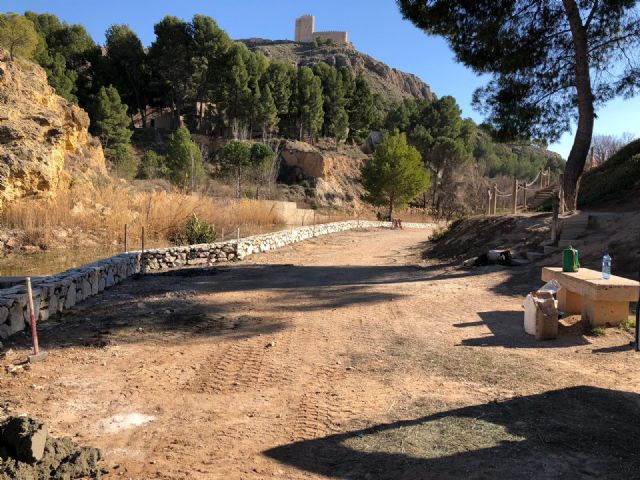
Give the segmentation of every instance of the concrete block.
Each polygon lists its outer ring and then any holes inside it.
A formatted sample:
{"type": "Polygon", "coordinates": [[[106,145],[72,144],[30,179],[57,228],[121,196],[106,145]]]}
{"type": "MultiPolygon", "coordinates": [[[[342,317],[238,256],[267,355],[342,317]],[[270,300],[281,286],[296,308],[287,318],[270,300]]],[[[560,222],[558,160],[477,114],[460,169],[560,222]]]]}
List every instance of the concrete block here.
{"type": "Polygon", "coordinates": [[[617,326],[624,320],[628,319],[629,315],[629,302],[619,302],[597,301],[587,298],[583,300],[582,318],[592,326],[617,326]]]}

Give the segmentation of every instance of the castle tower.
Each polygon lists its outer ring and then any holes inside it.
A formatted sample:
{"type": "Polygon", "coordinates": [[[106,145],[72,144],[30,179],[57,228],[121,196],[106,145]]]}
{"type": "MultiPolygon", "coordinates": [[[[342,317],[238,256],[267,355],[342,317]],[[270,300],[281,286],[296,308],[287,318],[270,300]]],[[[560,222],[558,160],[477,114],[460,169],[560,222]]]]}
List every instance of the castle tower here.
{"type": "Polygon", "coordinates": [[[305,15],[296,19],[295,26],[295,41],[298,42],[308,43],[313,41],[313,34],[315,30],[315,17],[311,15],[305,15]]]}

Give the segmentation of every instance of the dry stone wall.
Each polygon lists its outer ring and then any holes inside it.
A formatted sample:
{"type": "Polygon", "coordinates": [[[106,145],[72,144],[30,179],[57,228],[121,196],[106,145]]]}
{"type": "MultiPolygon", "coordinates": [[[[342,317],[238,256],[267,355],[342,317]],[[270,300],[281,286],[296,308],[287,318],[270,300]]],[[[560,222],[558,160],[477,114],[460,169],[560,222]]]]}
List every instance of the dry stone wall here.
{"type": "MultiPolygon", "coordinates": [[[[34,307],[34,312],[38,321],[43,321],[58,313],[65,311],[87,298],[97,294],[105,289],[117,284],[140,271],[140,253],[129,253],[119,255],[50,276],[32,279],[34,307]]],[[[4,339],[24,329],[26,325],[30,325],[30,318],[27,305],[27,293],[24,281],[12,287],[0,290],[0,338],[4,339]]]]}
{"type": "MultiPolygon", "coordinates": [[[[195,265],[210,265],[223,262],[239,261],[255,253],[265,252],[320,236],[354,229],[391,228],[390,222],[361,221],[344,221],[303,227],[224,242],[149,250],[143,253],[139,252],[126,253],[50,276],[33,279],[34,307],[37,321],[43,321],[58,313],[64,312],[80,302],[136,274],[195,265]]],[[[22,280],[19,284],[0,290],[0,338],[4,339],[24,329],[30,322],[27,304],[26,286],[22,280]]],[[[430,224],[404,223],[404,228],[430,228],[430,224]]]]}

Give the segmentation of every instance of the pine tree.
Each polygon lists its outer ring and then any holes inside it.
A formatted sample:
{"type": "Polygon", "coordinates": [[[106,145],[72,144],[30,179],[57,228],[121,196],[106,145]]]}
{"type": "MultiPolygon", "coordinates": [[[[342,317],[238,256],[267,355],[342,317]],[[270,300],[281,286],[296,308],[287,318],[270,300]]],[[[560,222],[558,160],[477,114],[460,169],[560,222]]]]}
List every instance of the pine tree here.
{"type": "Polygon", "coordinates": [[[569,209],[575,209],[579,183],[591,143],[597,106],[619,95],[628,96],[635,95],[640,87],[638,56],[628,53],[637,51],[640,46],[639,10],[637,1],[623,0],[604,1],[594,0],[537,0],[484,0],[463,2],[447,0],[396,0],[404,16],[429,34],[444,36],[458,59],[477,73],[493,76],[487,86],[476,91],[473,102],[487,115],[495,133],[502,139],[533,139],[556,140],[572,127],[572,116],[577,124],[573,145],[569,155],[564,175],[564,199],[569,209]]]}
{"type": "Polygon", "coordinates": [[[361,142],[367,137],[371,125],[374,119],[374,111],[373,96],[368,84],[364,78],[360,76],[355,80],[354,92],[350,108],[350,114],[349,119],[352,130],[351,135],[357,142],[361,142]]]}
{"type": "Polygon", "coordinates": [[[219,158],[221,162],[223,172],[235,176],[236,186],[236,198],[241,198],[241,188],[242,178],[246,170],[251,164],[251,148],[247,142],[236,140],[232,140],[223,147],[219,153],[219,158]]]}
{"type": "Polygon", "coordinates": [[[238,138],[247,121],[247,106],[251,99],[251,91],[249,88],[249,74],[247,70],[245,58],[246,53],[246,47],[235,45],[229,53],[229,62],[227,68],[228,75],[227,79],[228,85],[228,89],[225,101],[225,108],[230,125],[233,137],[238,138]]]}
{"type": "Polygon", "coordinates": [[[9,60],[13,61],[16,56],[31,59],[38,45],[38,35],[32,22],[23,16],[13,13],[9,13],[4,15],[0,15],[0,47],[7,49],[9,56],[9,60]]]}
{"type": "Polygon", "coordinates": [[[302,141],[305,130],[312,141],[321,129],[324,120],[323,111],[323,105],[322,88],[320,79],[314,75],[312,70],[308,67],[302,67],[298,70],[297,93],[297,110],[299,126],[299,137],[302,141]]]}
{"type": "Polygon", "coordinates": [[[93,124],[91,129],[101,140],[105,153],[106,158],[112,162],[118,174],[124,176],[129,176],[134,173],[135,167],[130,151],[130,143],[132,132],[129,128],[131,121],[127,114],[127,106],[122,103],[117,89],[113,86],[101,87],[98,93],[93,111],[93,124]]]}
{"type": "Polygon", "coordinates": [[[200,184],[204,178],[205,174],[201,157],[201,152],[193,140],[189,131],[186,127],[182,126],[175,131],[169,138],[167,148],[166,163],[169,179],[176,185],[184,190],[194,190],[196,186],[200,184]]]}
{"type": "Polygon", "coordinates": [[[415,148],[409,145],[405,134],[397,133],[391,136],[386,135],[381,144],[377,146],[373,159],[363,165],[362,174],[362,182],[366,191],[365,200],[376,206],[388,206],[388,218],[392,218],[394,209],[403,208],[420,193],[426,190],[430,183],[430,178],[428,173],[424,168],[420,154],[415,148]]]}
{"type": "Polygon", "coordinates": [[[259,107],[259,120],[262,130],[263,139],[266,139],[270,133],[277,132],[279,119],[278,111],[268,83],[263,88],[263,90],[259,107]]]}
{"type": "Polygon", "coordinates": [[[93,131],[98,135],[102,142],[104,148],[108,149],[113,145],[130,143],[132,132],[129,128],[131,121],[127,114],[127,106],[122,103],[119,93],[116,88],[110,85],[99,90],[94,111],[94,120],[93,131]]]}
{"type": "Polygon", "coordinates": [[[145,111],[150,99],[148,97],[150,78],[148,74],[147,59],[141,42],[137,35],[127,25],[113,25],[106,31],[106,56],[108,67],[108,72],[113,83],[121,95],[123,102],[127,104],[132,111],[138,111],[141,117],[144,126],[146,126],[145,111]]]}

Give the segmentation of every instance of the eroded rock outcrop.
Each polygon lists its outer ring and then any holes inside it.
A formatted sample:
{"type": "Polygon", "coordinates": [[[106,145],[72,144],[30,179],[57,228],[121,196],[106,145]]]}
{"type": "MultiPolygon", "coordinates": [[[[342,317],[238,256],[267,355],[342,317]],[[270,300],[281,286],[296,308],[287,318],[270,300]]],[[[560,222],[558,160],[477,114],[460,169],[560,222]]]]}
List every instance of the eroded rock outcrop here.
{"type": "MultiPolygon", "coordinates": [[[[48,85],[45,71],[35,64],[23,61],[0,61],[0,205],[7,201],[31,195],[52,193],[59,189],[67,187],[72,178],[95,175],[107,175],[101,143],[88,134],[89,118],[86,112],[55,94],[54,90],[48,85]]],[[[0,51],[0,58],[5,58],[4,52],[0,51]]]]}
{"type": "Polygon", "coordinates": [[[282,164],[280,180],[289,183],[308,184],[307,197],[317,205],[323,207],[335,207],[353,209],[357,209],[361,203],[360,199],[363,193],[363,188],[360,181],[360,168],[367,157],[358,149],[351,149],[339,152],[333,150],[318,148],[307,143],[298,141],[286,141],[281,153],[282,164]]]}

